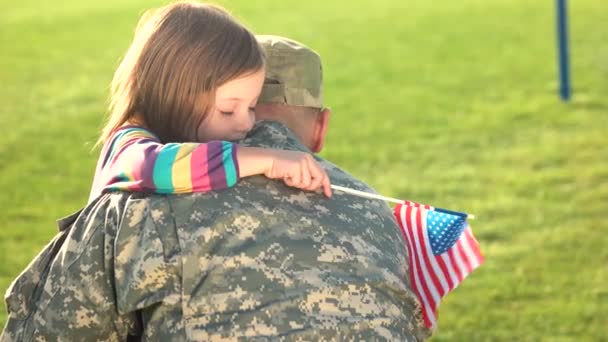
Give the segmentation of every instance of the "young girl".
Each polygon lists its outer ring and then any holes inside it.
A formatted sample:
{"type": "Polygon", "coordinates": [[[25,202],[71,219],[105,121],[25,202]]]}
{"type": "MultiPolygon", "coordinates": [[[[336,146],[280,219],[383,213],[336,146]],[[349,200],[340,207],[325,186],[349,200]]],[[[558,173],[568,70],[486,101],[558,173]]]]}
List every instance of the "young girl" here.
{"type": "Polygon", "coordinates": [[[326,196],[331,196],[330,183],[326,173],[308,153],[248,147],[229,142],[243,138],[252,127],[255,120],[254,109],[264,81],[264,57],[254,35],[219,7],[193,2],[178,2],[145,14],[139,22],[132,45],[114,75],[110,108],[111,115],[99,141],[103,146],[96,170],[89,201],[108,191],[119,190],[164,193],[204,192],[232,187],[240,178],[261,174],[273,179],[281,179],[289,186],[312,191],[322,187],[326,196]]]}

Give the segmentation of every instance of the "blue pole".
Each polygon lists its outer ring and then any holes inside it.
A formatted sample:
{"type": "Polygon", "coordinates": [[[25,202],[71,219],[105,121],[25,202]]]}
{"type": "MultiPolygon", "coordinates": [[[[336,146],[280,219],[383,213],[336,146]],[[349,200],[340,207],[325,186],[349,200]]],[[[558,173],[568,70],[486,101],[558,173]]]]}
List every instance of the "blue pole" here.
{"type": "Polygon", "coordinates": [[[559,67],[560,91],[560,96],[563,101],[568,101],[571,95],[570,82],[569,59],[568,39],[567,22],[567,17],[566,0],[556,0],[557,12],[557,25],[558,45],[559,67]]]}

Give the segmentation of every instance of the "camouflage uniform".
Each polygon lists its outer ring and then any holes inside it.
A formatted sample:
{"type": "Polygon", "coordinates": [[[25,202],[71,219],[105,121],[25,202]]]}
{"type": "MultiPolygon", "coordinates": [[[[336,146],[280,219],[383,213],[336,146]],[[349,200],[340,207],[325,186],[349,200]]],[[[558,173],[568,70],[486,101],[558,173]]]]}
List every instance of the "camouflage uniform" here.
{"type": "MultiPolygon", "coordinates": [[[[319,194],[300,191],[262,177],[251,177],[240,182],[236,187],[218,192],[185,195],[107,194],[87,207],[80,215],[62,244],[59,240],[56,254],[33,265],[7,291],[9,320],[0,341],[124,341],[128,334],[142,333],[145,341],[222,341],[241,340],[264,341],[373,341],[377,340],[412,341],[427,338],[429,333],[422,325],[419,307],[409,285],[407,255],[404,242],[390,210],[385,203],[338,194],[328,199],[319,194]]],[[[258,123],[245,143],[250,145],[307,151],[284,125],[274,122],[258,123]]],[[[370,192],[367,186],[328,162],[318,159],[327,170],[333,183],[370,192]]]]}

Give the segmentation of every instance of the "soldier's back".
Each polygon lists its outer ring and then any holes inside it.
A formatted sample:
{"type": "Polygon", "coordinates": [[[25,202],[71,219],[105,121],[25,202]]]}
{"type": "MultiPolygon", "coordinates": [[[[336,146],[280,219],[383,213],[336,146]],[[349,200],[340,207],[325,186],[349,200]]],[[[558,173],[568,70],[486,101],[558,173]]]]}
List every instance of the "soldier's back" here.
{"type": "MultiPolygon", "coordinates": [[[[389,207],[383,202],[335,194],[330,200],[317,193],[299,191],[261,177],[252,177],[240,182],[238,186],[221,192],[163,197],[171,213],[158,213],[163,217],[172,217],[183,262],[183,310],[186,332],[192,340],[231,338],[295,340],[418,340],[428,333],[422,328],[420,312],[414,295],[409,286],[406,246],[389,207]]],[[[363,183],[329,163],[322,161],[333,183],[365,191],[372,191],[363,183]]],[[[274,146],[249,140],[250,145],[297,149],[297,143],[290,138],[285,145],[276,144],[277,136],[286,134],[279,126],[263,132],[262,141],[275,140],[274,146]]],[[[160,320],[151,325],[162,325],[163,318],[155,315],[160,320]]]]}

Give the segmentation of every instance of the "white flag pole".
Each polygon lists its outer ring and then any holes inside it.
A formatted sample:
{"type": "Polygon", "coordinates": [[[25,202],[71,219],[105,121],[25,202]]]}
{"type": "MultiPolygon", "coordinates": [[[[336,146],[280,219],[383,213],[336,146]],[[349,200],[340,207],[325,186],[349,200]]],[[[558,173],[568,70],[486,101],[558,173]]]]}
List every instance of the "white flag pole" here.
{"type": "Polygon", "coordinates": [[[364,198],[377,199],[386,201],[401,204],[406,203],[402,200],[397,199],[384,196],[361,191],[348,188],[332,184],[331,187],[332,189],[364,198]]]}
{"type": "MultiPolygon", "coordinates": [[[[356,196],[365,198],[382,200],[399,204],[404,204],[405,202],[404,200],[388,197],[371,193],[361,191],[340,186],[331,184],[331,188],[335,190],[339,191],[356,196]]],[[[473,219],[476,217],[471,214],[467,214],[467,219],[473,219]]]]}

